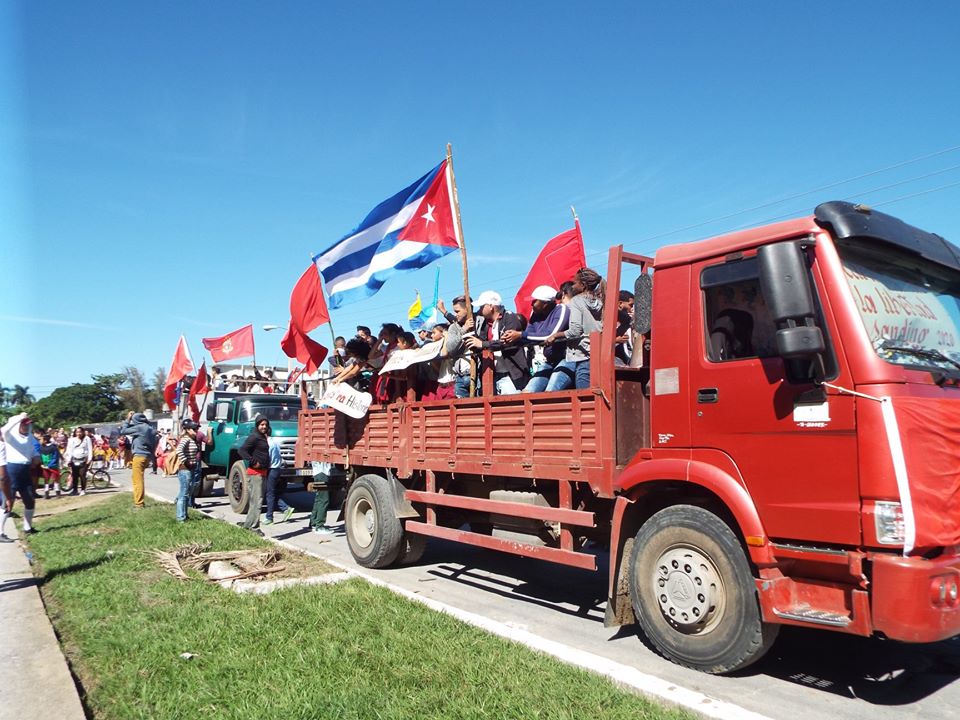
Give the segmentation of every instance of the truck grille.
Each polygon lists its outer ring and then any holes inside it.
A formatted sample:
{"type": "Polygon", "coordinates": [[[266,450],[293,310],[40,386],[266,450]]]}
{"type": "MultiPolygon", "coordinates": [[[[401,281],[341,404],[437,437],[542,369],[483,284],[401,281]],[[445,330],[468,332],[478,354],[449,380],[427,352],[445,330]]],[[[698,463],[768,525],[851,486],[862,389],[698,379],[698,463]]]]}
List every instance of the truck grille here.
{"type": "Polygon", "coordinates": [[[284,469],[285,468],[293,468],[295,461],[295,448],[297,437],[293,437],[291,438],[284,438],[280,440],[280,451],[284,469]]]}

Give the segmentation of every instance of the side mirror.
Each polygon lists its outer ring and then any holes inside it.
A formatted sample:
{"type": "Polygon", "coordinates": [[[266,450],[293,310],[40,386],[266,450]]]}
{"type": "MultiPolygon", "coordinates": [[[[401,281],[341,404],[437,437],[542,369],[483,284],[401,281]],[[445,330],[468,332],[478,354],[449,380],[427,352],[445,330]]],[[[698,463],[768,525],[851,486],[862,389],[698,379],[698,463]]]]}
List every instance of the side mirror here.
{"type": "Polygon", "coordinates": [[[206,407],[205,416],[207,421],[211,422],[216,420],[216,405],[211,404],[206,407]]]}
{"type": "Polygon", "coordinates": [[[787,241],[760,247],[758,253],[760,286],[765,301],[775,322],[781,322],[815,316],[816,312],[808,277],[806,260],[802,249],[797,241],[787,241]]]}
{"type": "Polygon", "coordinates": [[[817,312],[804,252],[798,241],[787,241],[761,247],[758,251],[759,274],[760,286],[763,297],[777,326],[776,341],[778,354],[785,359],[811,358],[821,355],[826,348],[822,330],[815,325],[817,312]]]}

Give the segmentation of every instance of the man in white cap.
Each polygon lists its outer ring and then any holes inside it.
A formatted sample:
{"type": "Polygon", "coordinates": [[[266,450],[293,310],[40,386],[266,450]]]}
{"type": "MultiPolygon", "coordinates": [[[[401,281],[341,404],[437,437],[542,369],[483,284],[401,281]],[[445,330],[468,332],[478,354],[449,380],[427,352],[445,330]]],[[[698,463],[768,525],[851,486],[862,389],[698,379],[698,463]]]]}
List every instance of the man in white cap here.
{"type": "Polygon", "coordinates": [[[540,285],[531,292],[532,312],[529,325],[521,332],[510,330],[501,334],[501,339],[507,342],[518,342],[522,344],[532,346],[530,361],[532,376],[525,388],[525,392],[540,392],[545,390],[551,374],[556,364],[565,358],[565,350],[555,344],[544,346],[544,341],[555,333],[564,332],[569,324],[569,309],[566,304],[556,302],[558,293],[552,286],[540,285]]]}
{"type": "Polygon", "coordinates": [[[9,509],[4,512],[2,524],[0,524],[0,540],[5,536],[5,526],[10,514],[15,496],[19,494],[24,505],[23,524],[23,531],[28,534],[37,532],[32,523],[35,506],[34,482],[39,473],[40,465],[40,458],[33,441],[32,432],[32,422],[26,413],[20,413],[10,418],[0,431],[6,450],[6,470],[9,477],[10,491],[8,498],[9,509]]]}
{"type": "Polygon", "coordinates": [[[464,344],[473,349],[492,350],[495,357],[494,374],[496,395],[515,394],[524,389],[529,378],[527,359],[525,349],[515,342],[511,343],[502,338],[503,333],[510,330],[523,331],[526,322],[519,314],[504,311],[500,294],[490,290],[485,290],[476,298],[473,311],[484,319],[483,325],[478,325],[478,336],[466,339],[464,344]]]}

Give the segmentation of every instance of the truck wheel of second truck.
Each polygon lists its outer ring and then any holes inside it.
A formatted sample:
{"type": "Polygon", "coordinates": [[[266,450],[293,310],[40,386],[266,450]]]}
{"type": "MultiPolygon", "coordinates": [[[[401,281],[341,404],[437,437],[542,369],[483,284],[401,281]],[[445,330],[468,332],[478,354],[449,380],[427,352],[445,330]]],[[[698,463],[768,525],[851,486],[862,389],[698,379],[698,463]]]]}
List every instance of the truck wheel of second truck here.
{"type": "Polygon", "coordinates": [[[395,561],[402,547],[403,531],[400,521],[396,516],[392,491],[386,478],[371,474],[361,476],[353,481],[348,492],[344,514],[347,541],[352,555],[359,565],[369,568],[386,568],[395,561]]]}
{"type": "Polygon", "coordinates": [[[661,510],[644,523],[637,535],[632,554],[630,592],[634,610],[644,634],[658,652],[678,664],[714,674],[728,673],[745,667],[762,657],[772,644],[780,626],[762,623],[754,579],[741,543],[727,524],[712,512],[696,506],[678,505],[661,510]]]}
{"type": "Polygon", "coordinates": [[[246,479],[246,467],[242,461],[235,461],[231,467],[227,480],[225,489],[233,512],[240,514],[244,514],[247,512],[249,499],[249,490],[246,479]]]}

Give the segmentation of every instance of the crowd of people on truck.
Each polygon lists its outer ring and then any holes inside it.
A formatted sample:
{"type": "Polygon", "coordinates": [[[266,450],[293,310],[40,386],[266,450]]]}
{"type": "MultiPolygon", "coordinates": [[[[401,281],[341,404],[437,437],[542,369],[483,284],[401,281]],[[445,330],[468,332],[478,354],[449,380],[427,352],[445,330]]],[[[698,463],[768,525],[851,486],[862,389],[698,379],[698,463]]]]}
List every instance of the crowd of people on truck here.
{"type": "MultiPolygon", "coordinates": [[[[583,268],[558,288],[542,285],[531,292],[529,316],[505,310],[500,293],[485,289],[472,302],[472,318],[468,310],[468,298],[456,296],[449,311],[441,300],[437,308],[443,319],[420,327],[415,334],[392,322],[383,323],[376,337],[367,326],[357,326],[356,336],[349,340],[337,336],[329,361],[333,384],[345,383],[361,391],[369,391],[375,402],[387,403],[402,397],[427,400],[471,397],[471,380],[474,395],[480,394],[479,352],[488,350],[492,355],[494,393],[499,395],[587,388],[590,382],[590,334],[601,330],[606,291],[602,277],[591,268],[583,268]],[[395,351],[413,349],[441,341],[439,354],[432,361],[413,364],[403,370],[380,374],[380,370],[395,351]]],[[[633,294],[627,291],[619,291],[615,357],[618,364],[629,364],[632,351],[633,294]]]]}

